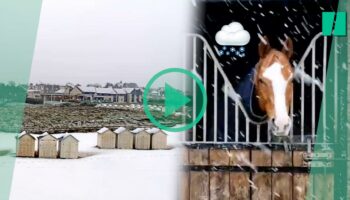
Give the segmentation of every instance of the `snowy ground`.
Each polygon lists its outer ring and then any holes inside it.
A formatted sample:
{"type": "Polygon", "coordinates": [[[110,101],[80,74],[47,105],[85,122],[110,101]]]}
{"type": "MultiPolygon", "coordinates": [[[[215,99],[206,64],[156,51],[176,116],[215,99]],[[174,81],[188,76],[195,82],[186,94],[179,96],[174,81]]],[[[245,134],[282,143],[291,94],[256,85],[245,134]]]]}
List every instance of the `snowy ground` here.
{"type": "MultiPolygon", "coordinates": [[[[17,158],[16,160],[11,192],[11,200],[76,200],[116,200],[173,200],[177,199],[178,190],[177,177],[179,162],[181,153],[178,149],[166,150],[151,150],[147,151],[133,150],[102,150],[95,148],[97,137],[95,133],[76,133],[74,134],[80,141],[79,149],[81,154],[86,157],[75,160],[51,159],[27,158],[17,158]]],[[[174,146],[179,145],[180,133],[170,133],[168,139],[168,144],[174,146]]]]}

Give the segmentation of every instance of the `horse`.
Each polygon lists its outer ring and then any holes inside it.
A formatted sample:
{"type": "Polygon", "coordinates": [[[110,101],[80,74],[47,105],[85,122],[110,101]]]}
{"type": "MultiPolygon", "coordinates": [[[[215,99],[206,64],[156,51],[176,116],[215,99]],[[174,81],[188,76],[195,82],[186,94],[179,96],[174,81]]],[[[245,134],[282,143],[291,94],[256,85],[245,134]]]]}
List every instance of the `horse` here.
{"type": "Polygon", "coordinates": [[[293,54],[293,41],[288,37],[285,41],[281,51],[279,51],[271,47],[266,36],[264,38],[260,43],[258,47],[260,59],[256,66],[255,71],[254,86],[259,107],[267,116],[269,127],[270,127],[269,132],[276,136],[288,136],[292,126],[289,114],[293,96],[293,75],[294,71],[290,61],[293,54]]]}
{"type": "MultiPolygon", "coordinates": [[[[293,41],[288,37],[280,51],[271,47],[267,37],[265,36],[258,45],[259,60],[255,66],[241,81],[235,90],[235,95],[231,95],[229,89],[228,114],[228,141],[234,141],[235,135],[235,124],[238,123],[239,131],[238,142],[245,141],[258,141],[256,131],[253,127],[250,130],[249,138],[246,138],[247,132],[245,123],[247,119],[243,116],[241,111],[238,119],[235,118],[235,107],[234,105],[237,100],[235,96],[239,95],[239,99],[250,119],[257,121],[268,121],[268,130],[264,129],[260,132],[259,142],[268,142],[268,134],[272,134],[272,140],[286,139],[288,142],[288,137],[292,126],[289,114],[293,96],[293,75],[294,71],[290,62],[293,54],[293,41]]],[[[225,137],[224,134],[224,100],[223,95],[224,89],[222,89],[218,96],[217,135],[217,141],[223,141],[225,137]]],[[[210,129],[207,139],[212,142],[213,138],[213,125],[209,123],[210,129]]]]}

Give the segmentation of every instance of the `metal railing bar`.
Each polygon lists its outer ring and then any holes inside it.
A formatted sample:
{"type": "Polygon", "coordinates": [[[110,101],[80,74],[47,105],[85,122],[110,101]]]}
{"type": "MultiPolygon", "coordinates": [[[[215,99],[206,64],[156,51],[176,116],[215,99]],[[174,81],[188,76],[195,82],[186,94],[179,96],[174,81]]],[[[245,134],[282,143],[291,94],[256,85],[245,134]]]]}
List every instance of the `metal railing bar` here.
{"type": "MultiPolygon", "coordinates": [[[[207,88],[207,47],[204,43],[203,52],[204,52],[203,65],[203,73],[204,85],[205,91],[207,88]]],[[[203,119],[203,140],[206,141],[207,139],[207,116],[206,107],[204,112],[203,119]]]]}
{"type": "MultiPolygon", "coordinates": [[[[311,107],[312,111],[311,116],[312,117],[311,122],[311,126],[312,142],[314,142],[315,134],[315,128],[316,130],[315,123],[315,112],[316,114],[315,107],[315,97],[316,93],[315,88],[315,83],[316,82],[312,81],[312,103],[311,107]]],[[[315,76],[316,60],[315,61],[316,57],[315,46],[313,46],[312,49],[312,79],[315,80],[315,76]]]]}
{"type": "MultiPolygon", "coordinates": [[[[197,50],[196,37],[193,37],[193,58],[192,69],[195,73],[196,68],[197,50]]],[[[194,120],[196,116],[196,103],[195,99],[196,95],[196,89],[195,91],[196,84],[194,80],[193,81],[193,95],[194,101],[193,99],[192,116],[192,120],[194,120]]],[[[196,130],[197,126],[195,125],[192,130],[193,134],[193,141],[196,141],[197,139],[196,130]]]]}
{"type": "Polygon", "coordinates": [[[225,82],[224,89],[224,141],[227,142],[228,134],[228,87],[226,83],[225,82]]]}
{"type": "Polygon", "coordinates": [[[327,107],[326,96],[326,83],[327,65],[327,53],[328,43],[327,38],[328,37],[324,36],[324,41],[323,58],[323,72],[322,76],[323,88],[322,98],[323,104],[323,140],[325,143],[327,139],[327,135],[326,118],[327,107]]]}
{"type": "Polygon", "coordinates": [[[218,63],[216,62],[215,61],[214,72],[214,140],[216,143],[217,139],[217,103],[218,97],[217,99],[218,93],[218,76],[217,78],[218,72],[217,67],[218,63]]]}

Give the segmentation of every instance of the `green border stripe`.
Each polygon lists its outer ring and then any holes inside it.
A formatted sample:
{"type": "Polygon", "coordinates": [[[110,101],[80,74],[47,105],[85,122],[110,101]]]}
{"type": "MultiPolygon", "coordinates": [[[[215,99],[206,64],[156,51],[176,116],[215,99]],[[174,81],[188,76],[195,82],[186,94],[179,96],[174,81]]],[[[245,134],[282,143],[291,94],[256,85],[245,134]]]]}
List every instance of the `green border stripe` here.
{"type": "MultiPolygon", "coordinates": [[[[327,140],[333,144],[326,146],[314,146],[314,153],[328,152],[330,151],[334,152],[334,159],[330,160],[333,167],[312,167],[311,169],[309,182],[307,199],[312,199],[316,198],[323,199],[348,199],[347,190],[347,156],[348,152],[347,137],[347,95],[347,87],[348,75],[347,56],[348,48],[347,37],[343,37],[333,36],[330,54],[328,62],[327,75],[325,89],[325,98],[322,103],[317,132],[317,143],[322,143],[324,137],[324,133],[326,132],[327,140]],[[326,131],[323,126],[323,119],[322,117],[324,112],[326,112],[326,118],[325,122],[326,126],[326,131]]],[[[338,12],[345,11],[347,2],[340,0],[338,7],[338,12]]],[[[312,166],[320,163],[320,161],[312,161],[312,166]]]]}
{"type": "Polygon", "coordinates": [[[33,56],[36,37],[42,2],[41,0],[0,0],[0,200],[8,200],[10,194],[13,172],[15,163],[16,143],[15,138],[22,128],[24,105],[33,56]]]}

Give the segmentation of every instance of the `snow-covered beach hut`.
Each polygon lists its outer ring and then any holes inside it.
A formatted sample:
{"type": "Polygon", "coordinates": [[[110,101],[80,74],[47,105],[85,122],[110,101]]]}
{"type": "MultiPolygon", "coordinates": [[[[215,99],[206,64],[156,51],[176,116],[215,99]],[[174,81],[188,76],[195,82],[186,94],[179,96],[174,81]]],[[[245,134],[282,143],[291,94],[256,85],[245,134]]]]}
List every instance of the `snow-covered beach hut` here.
{"type": "Polygon", "coordinates": [[[39,158],[57,158],[57,138],[46,132],[44,133],[38,137],[39,145],[38,144],[39,154],[39,158]]]}
{"type": "Polygon", "coordinates": [[[66,133],[66,134],[60,137],[59,140],[59,156],[60,158],[69,159],[77,159],[79,155],[79,140],[70,134],[66,133]]]}
{"type": "Polygon", "coordinates": [[[151,148],[154,149],[166,149],[167,147],[167,134],[161,130],[157,128],[153,128],[146,131],[151,134],[151,148]]]}
{"type": "Polygon", "coordinates": [[[150,133],[146,132],[144,128],[138,128],[136,129],[131,132],[135,135],[134,136],[135,149],[144,150],[149,150],[151,146],[151,137],[150,133]]]}
{"type": "Polygon", "coordinates": [[[123,127],[120,127],[113,132],[115,132],[117,137],[116,142],[117,145],[115,146],[119,149],[133,149],[134,143],[134,134],[132,133],[127,129],[123,127]]]}
{"type": "Polygon", "coordinates": [[[17,138],[17,151],[16,155],[19,157],[35,157],[36,150],[36,146],[37,138],[34,136],[23,131],[17,138]]]}
{"type": "Polygon", "coordinates": [[[112,149],[116,147],[116,134],[112,131],[105,127],[104,127],[97,131],[97,147],[101,148],[102,149],[112,149]]]}

